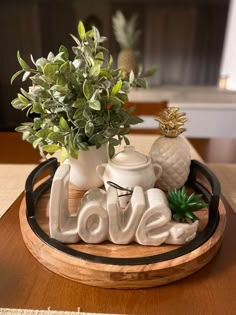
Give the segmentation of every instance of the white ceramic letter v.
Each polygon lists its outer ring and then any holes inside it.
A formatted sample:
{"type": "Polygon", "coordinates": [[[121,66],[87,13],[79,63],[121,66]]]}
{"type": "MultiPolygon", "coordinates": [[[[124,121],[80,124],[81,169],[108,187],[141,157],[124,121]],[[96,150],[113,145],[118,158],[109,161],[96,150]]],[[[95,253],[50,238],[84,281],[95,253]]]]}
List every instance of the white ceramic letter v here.
{"type": "Polygon", "coordinates": [[[107,193],[107,207],[109,218],[109,236],[111,241],[116,244],[127,244],[131,242],[135,239],[135,234],[137,227],[146,207],[145,202],[144,193],[142,187],[136,186],[134,189],[133,193],[128,205],[125,209],[121,209],[116,189],[112,187],[109,187],[107,193]]]}

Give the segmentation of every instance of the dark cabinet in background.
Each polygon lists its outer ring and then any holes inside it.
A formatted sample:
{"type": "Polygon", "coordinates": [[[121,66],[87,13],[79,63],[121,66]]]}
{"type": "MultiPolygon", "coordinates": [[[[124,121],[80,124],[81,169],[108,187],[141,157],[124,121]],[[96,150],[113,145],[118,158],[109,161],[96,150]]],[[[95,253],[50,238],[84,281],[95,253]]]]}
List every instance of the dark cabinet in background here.
{"type": "Polygon", "coordinates": [[[18,49],[28,62],[30,53],[36,58],[47,55],[49,51],[56,52],[61,44],[71,47],[73,42],[69,34],[75,34],[78,20],[82,19],[87,26],[94,20],[102,34],[108,37],[107,47],[116,59],[119,48],[113,35],[111,18],[117,9],[122,10],[125,15],[129,16],[135,12],[139,15],[138,25],[142,31],[139,48],[140,62],[146,67],[153,65],[158,66],[158,71],[149,81],[151,86],[164,85],[213,85],[217,84],[222,51],[228,7],[228,1],[205,1],[201,0],[183,1],[172,0],[165,1],[133,0],[63,0],[0,0],[0,41],[1,45],[0,54],[0,130],[6,130],[13,129],[25,119],[25,114],[15,110],[11,107],[10,102],[16,95],[22,83],[19,79],[14,82],[13,86],[10,85],[10,78],[19,68],[16,57],[18,49]]]}

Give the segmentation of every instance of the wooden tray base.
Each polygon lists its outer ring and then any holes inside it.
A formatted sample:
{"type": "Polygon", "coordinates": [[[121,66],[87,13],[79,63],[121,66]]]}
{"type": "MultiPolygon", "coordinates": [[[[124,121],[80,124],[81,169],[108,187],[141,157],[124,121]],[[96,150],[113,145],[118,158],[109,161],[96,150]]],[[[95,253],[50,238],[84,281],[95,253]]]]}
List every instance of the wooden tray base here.
{"type": "MultiPolygon", "coordinates": [[[[184,255],[171,259],[159,262],[153,263],[126,265],[112,264],[101,262],[99,257],[129,258],[140,257],[145,257],[167,252],[176,248],[179,246],[166,245],[157,247],[143,246],[134,243],[127,245],[115,245],[108,242],[96,245],[91,245],[82,243],[65,246],[80,252],[94,255],[98,257],[97,261],[89,261],[79,256],[73,256],[52,246],[38,237],[29,224],[26,213],[26,200],[23,199],[20,209],[20,225],[24,241],[27,247],[34,257],[43,265],[50,270],[62,276],[81,283],[93,286],[108,288],[130,289],[152,287],[167,284],[190,275],[206,265],[216,254],[221,244],[226,224],[226,214],[224,206],[221,199],[219,205],[219,221],[216,229],[212,236],[198,248],[184,255]]],[[[48,191],[41,196],[38,202],[35,213],[35,218],[42,229],[48,234],[48,207],[50,192],[48,191]]],[[[70,189],[69,198],[69,206],[72,212],[76,209],[83,192],[80,192],[70,189]]],[[[207,219],[206,212],[202,211],[200,223],[203,229],[207,219]]]]}

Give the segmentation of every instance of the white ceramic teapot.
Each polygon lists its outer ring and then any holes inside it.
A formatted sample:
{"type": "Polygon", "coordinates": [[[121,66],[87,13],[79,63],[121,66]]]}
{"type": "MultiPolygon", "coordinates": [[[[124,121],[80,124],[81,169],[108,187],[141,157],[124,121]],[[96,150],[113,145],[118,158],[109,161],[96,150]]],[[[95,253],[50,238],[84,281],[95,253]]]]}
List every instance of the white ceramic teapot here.
{"type": "Polygon", "coordinates": [[[96,170],[103,180],[106,190],[108,189],[109,185],[107,181],[113,182],[124,188],[133,188],[136,186],[141,186],[145,191],[151,188],[153,188],[156,181],[160,176],[162,170],[160,164],[151,164],[151,158],[139,152],[135,151],[134,146],[129,145],[124,147],[124,150],[116,154],[108,163],[104,163],[97,166],[96,170]]]}

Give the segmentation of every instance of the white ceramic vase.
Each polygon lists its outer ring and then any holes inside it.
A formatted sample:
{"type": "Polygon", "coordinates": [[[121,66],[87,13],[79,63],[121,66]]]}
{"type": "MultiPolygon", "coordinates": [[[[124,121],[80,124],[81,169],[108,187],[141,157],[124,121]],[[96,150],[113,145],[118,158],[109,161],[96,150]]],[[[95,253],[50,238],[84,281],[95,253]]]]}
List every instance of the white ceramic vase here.
{"type": "Polygon", "coordinates": [[[97,174],[96,169],[97,165],[108,162],[107,145],[105,144],[98,149],[94,146],[89,147],[89,150],[85,151],[79,151],[78,160],[71,157],[68,158],[65,163],[67,163],[71,166],[70,173],[70,182],[76,189],[81,190],[86,190],[97,187],[101,187],[103,185],[103,181],[99,175],[97,174]]]}

